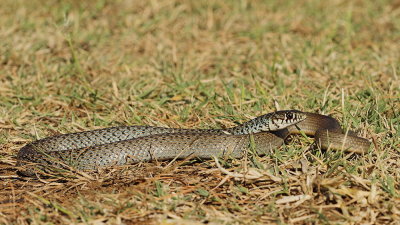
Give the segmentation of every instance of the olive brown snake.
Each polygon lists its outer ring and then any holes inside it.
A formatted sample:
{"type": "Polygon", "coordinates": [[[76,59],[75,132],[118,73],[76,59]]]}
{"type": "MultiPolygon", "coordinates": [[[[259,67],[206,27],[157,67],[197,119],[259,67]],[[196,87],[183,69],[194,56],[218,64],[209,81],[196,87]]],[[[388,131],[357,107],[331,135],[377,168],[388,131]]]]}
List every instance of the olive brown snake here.
{"type": "Polygon", "coordinates": [[[294,110],[286,110],[269,113],[232,128],[224,129],[184,129],[141,126],[124,126],[60,135],[46,138],[32,142],[21,148],[17,156],[17,166],[31,165],[36,166],[51,166],[58,167],[62,164],[72,166],[79,170],[88,170],[106,166],[130,164],[137,162],[156,160],[164,160],[182,158],[190,156],[202,158],[223,157],[229,156],[237,158],[243,157],[251,142],[259,155],[267,154],[270,150],[280,147],[288,135],[303,132],[308,135],[314,136],[317,144],[324,149],[336,149],[361,153],[369,150],[370,142],[366,139],[358,137],[351,132],[343,132],[338,121],[331,117],[313,113],[307,113],[294,110]]]}

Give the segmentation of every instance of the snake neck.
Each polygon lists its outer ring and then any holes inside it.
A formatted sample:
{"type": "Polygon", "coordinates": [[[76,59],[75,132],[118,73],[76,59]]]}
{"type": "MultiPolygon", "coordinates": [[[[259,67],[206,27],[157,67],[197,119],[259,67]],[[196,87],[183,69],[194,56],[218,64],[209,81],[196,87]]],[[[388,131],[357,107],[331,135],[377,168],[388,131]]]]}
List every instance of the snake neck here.
{"type": "Polygon", "coordinates": [[[253,133],[266,132],[280,130],[298,123],[306,119],[306,114],[302,112],[295,110],[282,110],[271,113],[265,114],[235,127],[226,129],[225,128],[224,132],[234,135],[252,134],[253,133]]]}
{"type": "Polygon", "coordinates": [[[224,129],[224,132],[234,135],[252,134],[255,133],[266,131],[270,131],[271,130],[270,125],[270,115],[267,114],[246,122],[242,124],[232,128],[224,129]]]}

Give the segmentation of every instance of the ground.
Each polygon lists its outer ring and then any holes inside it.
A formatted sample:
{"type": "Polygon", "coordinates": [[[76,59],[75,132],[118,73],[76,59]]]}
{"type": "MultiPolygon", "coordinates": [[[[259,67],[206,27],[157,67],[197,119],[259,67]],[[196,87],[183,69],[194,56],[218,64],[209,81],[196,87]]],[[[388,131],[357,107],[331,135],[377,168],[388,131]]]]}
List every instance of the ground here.
{"type": "Polygon", "coordinates": [[[236,1],[155,0],[151,1],[76,1],[2,0],[0,11],[0,223],[9,224],[144,224],[252,224],[267,223],[292,224],[395,224],[400,218],[400,141],[400,77],[400,0],[364,1],[360,0],[236,1]],[[15,166],[18,150],[27,143],[51,135],[122,125],[147,125],[189,128],[214,128],[229,127],[257,116],[280,109],[294,109],[331,115],[340,121],[344,129],[354,130],[372,142],[370,149],[362,154],[326,151],[313,147],[312,137],[294,136],[282,147],[263,157],[254,156],[243,159],[223,161],[219,169],[213,160],[194,159],[172,162],[153,162],[89,172],[71,171],[42,178],[20,176],[15,166]],[[265,174],[257,179],[243,178],[239,175],[253,172],[265,174]]]}

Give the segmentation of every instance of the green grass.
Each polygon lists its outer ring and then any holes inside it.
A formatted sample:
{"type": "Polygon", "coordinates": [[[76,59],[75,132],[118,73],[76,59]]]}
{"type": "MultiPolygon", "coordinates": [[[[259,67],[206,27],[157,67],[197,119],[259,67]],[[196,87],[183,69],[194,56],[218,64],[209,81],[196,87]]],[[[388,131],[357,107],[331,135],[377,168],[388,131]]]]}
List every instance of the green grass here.
{"type": "Polygon", "coordinates": [[[214,224],[301,223],[388,223],[400,220],[399,196],[400,110],[400,1],[394,1],[189,1],[89,1],[18,1],[4,0],[0,8],[0,179],[0,223],[11,224],[36,223],[93,223],[100,221],[111,224],[140,223],[184,224],[202,222],[214,224]],[[332,115],[341,121],[343,128],[358,131],[359,135],[372,140],[373,144],[369,152],[363,155],[322,151],[311,148],[312,138],[296,137],[285,146],[264,157],[249,156],[247,160],[228,160],[221,164],[230,171],[239,173],[245,169],[257,168],[282,179],[279,183],[267,176],[257,181],[229,178],[218,169],[213,161],[190,160],[185,162],[177,161],[166,169],[167,162],[148,163],[85,174],[56,175],[48,179],[30,179],[17,176],[14,166],[18,150],[28,142],[51,135],[126,124],[134,124],[192,128],[215,128],[232,126],[256,116],[279,109],[294,109],[332,115]]]}

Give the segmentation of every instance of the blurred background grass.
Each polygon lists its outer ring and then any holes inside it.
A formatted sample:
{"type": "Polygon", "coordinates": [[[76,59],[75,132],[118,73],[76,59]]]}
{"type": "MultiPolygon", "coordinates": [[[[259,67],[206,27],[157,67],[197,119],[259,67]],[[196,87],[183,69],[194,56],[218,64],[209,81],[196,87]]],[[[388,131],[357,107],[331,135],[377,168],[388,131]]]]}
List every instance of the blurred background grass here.
{"type": "MultiPolygon", "coordinates": [[[[310,154],[309,160],[313,167],[318,160],[325,166],[333,165],[331,169],[320,173],[329,178],[353,176],[359,177],[365,185],[354,185],[360,190],[371,193],[373,184],[378,197],[370,197],[366,203],[356,198],[348,197],[351,210],[367,210],[365,215],[354,221],[350,212],[327,207],[327,213],[321,208],[329,202],[309,201],[308,210],[296,208],[294,214],[272,203],[281,196],[273,195],[260,205],[257,213],[243,209],[233,212],[227,202],[235,203],[241,208],[254,207],[254,203],[238,202],[237,197],[227,197],[221,207],[202,203],[210,198],[208,189],[193,194],[199,198],[188,211],[166,200],[167,210],[154,208],[150,199],[143,217],[151,218],[164,214],[175,214],[171,218],[188,218],[194,221],[214,221],[216,215],[223,214],[222,221],[235,223],[264,221],[297,222],[323,221],[386,222],[398,219],[399,188],[398,155],[399,151],[400,65],[400,1],[391,0],[367,1],[356,0],[352,1],[335,0],[331,1],[304,0],[298,1],[190,1],[166,0],[154,1],[41,1],[3,0],[0,4],[0,141],[2,148],[0,158],[4,164],[12,166],[19,148],[30,141],[53,134],[79,131],[124,124],[142,124],[174,127],[207,128],[227,127],[273,110],[294,109],[333,115],[340,120],[345,128],[360,130],[360,135],[375,141],[368,154],[346,164],[347,156],[333,157],[308,150],[306,145],[287,146],[283,153],[276,151],[271,160],[278,159],[274,170],[301,158],[304,151],[310,154]],[[338,167],[344,167],[337,175],[338,167]]],[[[30,220],[40,222],[53,221],[74,222],[99,220],[98,214],[72,216],[58,211],[57,207],[43,208],[34,205],[20,208],[24,212],[40,211],[48,220],[35,217],[28,213],[19,222],[30,220]]],[[[75,215],[86,203],[81,203],[64,206],[75,215]]],[[[99,213],[106,219],[118,223],[118,213],[99,213]]],[[[143,185],[161,190],[157,180],[143,185]]],[[[349,196],[342,192],[328,190],[329,194],[349,196]]],[[[245,186],[251,193],[260,186],[245,186]]],[[[11,190],[7,180],[4,184],[5,191],[11,190]]],[[[229,192],[232,187],[226,184],[222,189],[229,192]]],[[[337,189],[343,188],[339,183],[332,185],[337,189]]],[[[121,221],[136,221],[137,217],[121,221]]],[[[346,180],[351,188],[355,183],[346,180]]],[[[27,190],[20,187],[21,194],[27,190]]],[[[128,193],[120,190],[124,197],[128,193]]]]}

